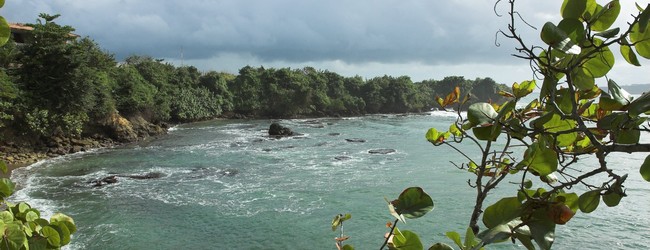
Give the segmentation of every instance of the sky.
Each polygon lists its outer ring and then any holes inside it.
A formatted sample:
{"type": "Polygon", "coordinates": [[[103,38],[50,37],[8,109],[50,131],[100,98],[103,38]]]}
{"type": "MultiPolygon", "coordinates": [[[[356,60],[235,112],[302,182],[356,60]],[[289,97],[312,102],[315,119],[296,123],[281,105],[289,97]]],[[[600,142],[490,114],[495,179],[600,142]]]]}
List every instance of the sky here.
{"type": "MultiPolygon", "coordinates": [[[[495,0],[214,0],[7,0],[0,12],[9,22],[35,23],[39,13],[61,14],[56,23],[73,26],[76,34],[90,37],[119,60],[131,55],[146,55],[179,65],[193,65],[203,71],[221,71],[235,74],[244,66],[284,67],[299,68],[307,66],[335,72],[345,76],[359,75],[365,78],[387,75],[398,76],[410,76],[413,81],[432,79],[440,80],[446,76],[463,76],[468,79],[490,77],[500,83],[510,84],[533,78],[528,62],[511,56],[515,51],[514,43],[502,36],[495,35],[499,29],[506,29],[509,19],[495,15],[495,0]]],[[[515,6],[523,18],[537,30],[518,21],[518,30],[530,45],[540,45],[539,32],[546,21],[559,22],[560,0],[518,0],[515,6]]],[[[622,85],[650,83],[650,75],[647,66],[637,67],[627,64],[614,49],[618,64],[608,76],[622,85]]],[[[632,1],[624,0],[619,25],[631,20],[630,15],[635,8],[632,1]]],[[[505,14],[509,7],[507,0],[502,0],[496,7],[496,13],[505,14]]],[[[644,7],[650,0],[639,0],[639,4],[644,7]]],[[[650,65],[650,61],[642,59],[641,63],[650,65]]],[[[598,80],[598,85],[605,85],[604,80],[598,80]]],[[[602,5],[608,2],[596,0],[602,5]]]]}

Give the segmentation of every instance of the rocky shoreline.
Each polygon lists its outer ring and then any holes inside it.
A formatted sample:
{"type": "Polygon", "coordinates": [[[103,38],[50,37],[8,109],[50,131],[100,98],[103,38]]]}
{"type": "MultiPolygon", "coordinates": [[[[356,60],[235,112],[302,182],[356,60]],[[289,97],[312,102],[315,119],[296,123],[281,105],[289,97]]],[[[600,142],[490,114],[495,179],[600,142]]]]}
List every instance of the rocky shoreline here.
{"type": "Polygon", "coordinates": [[[93,149],[104,148],[108,148],[144,140],[161,135],[166,134],[169,127],[167,124],[153,124],[146,121],[141,117],[137,116],[131,117],[128,119],[116,114],[109,117],[106,121],[102,121],[99,126],[89,129],[93,132],[91,136],[70,137],[58,136],[52,136],[38,140],[26,140],[0,141],[0,159],[7,164],[9,169],[13,169],[17,167],[30,165],[38,161],[74,153],[83,152],[93,149]]]}

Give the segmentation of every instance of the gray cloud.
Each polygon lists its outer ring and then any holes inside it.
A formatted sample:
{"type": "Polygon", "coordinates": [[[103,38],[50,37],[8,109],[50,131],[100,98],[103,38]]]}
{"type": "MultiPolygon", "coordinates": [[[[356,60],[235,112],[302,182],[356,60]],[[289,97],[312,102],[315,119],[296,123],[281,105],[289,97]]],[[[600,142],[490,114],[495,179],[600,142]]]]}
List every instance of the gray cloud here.
{"type": "MultiPolygon", "coordinates": [[[[514,51],[512,41],[499,37],[500,48],[494,45],[495,32],[506,27],[508,19],[497,17],[493,10],[494,1],[441,0],[437,1],[413,0],[360,0],[356,1],[334,0],[325,1],[319,0],[218,0],[214,1],[200,0],[175,1],[169,0],[146,1],[142,0],[95,0],[91,1],[69,0],[9,0],[0,12],[12,22],[34,22],[40,12],[63,14],[58,23],[74,26],[78,33],[96,40],[104,49],[116,54],[118,60],[135,53],[179,62],[182,52],[184,60],[207,64],[213,58],[229,58],[236,54],[240,58],[253,58],[252,62],[274,64],[281,62],[294,66],[301,63],[338,62],[348,65],[372,65],[369,63],[382,63],[386,65],[482,65],[516,64],[520,62],[510,56],[514,51]]],[[[528,22],[540,28],[548,18],[558,18],[561,1],[529,1],[519,0],[518,9],[528,22]]],[[[529,41],[539,43],[539,33],[521,23],[518,29],[529,41]]],[[[505,0],[497,6],[497,12],[505,14],[508,6],[505,0]]],[[[228,64],[223,60],[219,60],[219,64],[228,64]]],[[[219,65],[209,68],[219,70],[219,65]]],[[[234,65],[222,65],[224,69],[234,65]]]]}

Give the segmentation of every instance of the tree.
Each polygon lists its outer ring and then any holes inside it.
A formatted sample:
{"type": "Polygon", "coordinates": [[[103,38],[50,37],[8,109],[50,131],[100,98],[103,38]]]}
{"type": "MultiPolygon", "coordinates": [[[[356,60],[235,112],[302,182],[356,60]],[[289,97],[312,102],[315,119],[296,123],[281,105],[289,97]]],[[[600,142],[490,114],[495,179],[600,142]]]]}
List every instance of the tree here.
{"type": "MultiPolygon", "coordinates": [[[[3,229],[1,234],[0,245],[4,249],[18,250],[23,249],[61,249],[61,247],[70,243],[70,236],[76,232],[76,226],[73,219],[66,215],[59,213],[54,214],[49,220],[40,217],[40,212],[26,203],[12,204],[4,200],[14,192],[15,184],[6,178],[0,178],[0,201],[5,209],[5,211],[0,212],[1,217],[0,226],[3,229]]],[[[10,35],[10,29],[4,17],[0,16],[0,46],[4,45],[7,41],[10,35]]],[[[7,165],[2,161],[0,161],[0,171],[7,174],[7,165]]],[[[3,93],[6,88],[4,83],[2,83],[3,93]]],[[[4,4],[4,0],[0,2],[0,9],[4,4]]]]}
{"type": "MultiPolygon", "coordinates": [[[[548,21],[541,30],[542,46],[529,46],[516,30],[524,22],[515,9],[515,0],[509,0],[508,28],[498,33],[516,42],[516,57],[526,60],[531,65],[537,79],[514,83],[509,92],[501,92],[510,99],[502,104],[480,102],[469,105],[466,116],[458,112],[458,118],[445,132],[430,128],[424,137],[435,146],[449,146],[458,152],[461,159],[453,165],[473,176],[469,186],[476,190],[476,202],[473,206],[464,242],[458,232],[448,232],[447,236],[462,249],[478,249],[490,244],[517,240],[528,249],[550,249],[554,242],[557,225],[568,225],[576,212],[591,213],[602,203],[609,207],[615,207],[626,194],[624,186],[628,174],[640,174],[646,181],[650,181],[650,154],[638,169],[639,173],[623,173],[608,156],[613,152],[650,153],[650,144],[640,142],[640,134],[650,132],[650,124],[644,114],[650,114],[650,94],[646,93],[635,99],[613,80],[606,77],[615,64],[611,46],[618,45],[621,53],[628,63],[639,67],[638,55],[650,60],[650,5],[640,9],[627,26],[612,28],[621,8],[618,0],[600,6],[595,0],[564,0],[561,10],[562,20],[558,25],[548,21]],[[507,176],[517,184],[510,197],[498,197],[497,203],[486,205],[486,200],[491,191],[502,184],[507,176]],[[538,79],[541,84],[539,97],[529,103],[521,103],[537,86],[538,79]],[[479,155],[460,150],[455,143],[470,143],[478,149],[479,155]],[[575,166],[588,157],[598,161],[595,166],[575,166]],[[601,89],[594,84],[598,81],[607,82],[607,90],[601,89]]],[[[397,219],[395,223],[414,216],[414,212],[427,213],[426,193],[421,192],[408,198],[389,201],[389,210],[397,219]]],[[[390,249],[423,249],[417,234],[396,230],[394,224],[386,240],[390,249]]],[[[443,106],[461,106],[469,104],[461,93],[468,93],[457,86],[443,101],[443,106]]],[[[448,244],[438,243],[429,249],[452,249],[448,244]]],[[[402,194],[414,192],[411,187],[402,194]]]]}

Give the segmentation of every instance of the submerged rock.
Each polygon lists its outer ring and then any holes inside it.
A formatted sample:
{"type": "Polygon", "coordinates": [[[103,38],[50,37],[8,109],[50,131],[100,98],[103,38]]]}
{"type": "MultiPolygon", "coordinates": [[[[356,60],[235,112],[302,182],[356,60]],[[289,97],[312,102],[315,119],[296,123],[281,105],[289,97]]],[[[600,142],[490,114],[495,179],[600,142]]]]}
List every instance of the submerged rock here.
{"type": "Polygon", "coordinates": [[[350,138],[348,139],[344,139],[348,142],[361,143],[367,142],[366,141],[365,139],[355,138],[350,138]]]}
{"type": "Polygon", "coordinates": [[[117,183],[118,181],[117,176],[113,175],[102,178],[86,182],[93,185],[90,186],[95,187],[100,187],[105,185],[117,183]]]}
{"type": "Polygon", "coordinates": [[[340,133],[330,133],[327,135],[332,136],[338,136],[342,134],[340,133]]]}
{"type": "Polygon", "coordinates": [[[353,157],[347,156],[338,156],[334,157],[336,160],[341,161],[348,160],[352,158],[353,157]]]}
{"type": "Polygon", "coordinates": [[[392,149],[371,149],[373,150],[369,150],[368,153],[373,154],[388,154],[396,152],[396,150],[392,149]]]}
{"type": "Polygon", "coordinates": [[[167,176],[163,173],[157,172],[152,172],[142,175],[117,175],[119,174],[112,175],[99,179],[92,180],[87,182],[89,184],[93,184],[90,186],[95,187],[99,187],[104,186],[109,184],[113,184],[118,182],[118,177],[123,178],[140,179],[138,180],[149,179],[154,179],[161,178],[167,176]]]}

